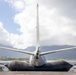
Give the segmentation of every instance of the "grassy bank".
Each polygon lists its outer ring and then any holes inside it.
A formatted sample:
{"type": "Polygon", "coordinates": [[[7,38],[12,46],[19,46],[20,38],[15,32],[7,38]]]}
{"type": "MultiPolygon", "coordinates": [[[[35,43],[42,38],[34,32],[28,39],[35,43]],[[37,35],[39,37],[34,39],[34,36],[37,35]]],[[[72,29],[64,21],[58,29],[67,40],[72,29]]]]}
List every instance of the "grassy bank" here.
{"type": "Polygon", "coordinates": [[[18,58],[6,57],[0,57],[0,60],[7,60],[5,61],[12,60],[30,60],[27,58],[18,58]]]}

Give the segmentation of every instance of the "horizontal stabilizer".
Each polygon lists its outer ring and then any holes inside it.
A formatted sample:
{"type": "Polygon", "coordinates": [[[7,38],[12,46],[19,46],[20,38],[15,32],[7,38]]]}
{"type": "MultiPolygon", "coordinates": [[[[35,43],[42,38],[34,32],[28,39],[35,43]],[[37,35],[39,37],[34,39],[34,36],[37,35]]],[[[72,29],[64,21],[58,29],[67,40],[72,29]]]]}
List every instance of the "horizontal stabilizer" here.
{"type": "Polygon", "coordinates": [[[0,46],[0,49],[10,50],[11,51],[18,52],[31,55],[34,55],[34,53],[32,52],[20,50],[11,48],[3,47],[0,46]]]}
{"type": "Polygon", "coordinates": [[[65,51],[75,49],[76,47],[70,47],[72,48],[67,48],[55,50],[51,51],[43,52],[40,53],[41,56],[44,55],[55,53],[65,51]]]}

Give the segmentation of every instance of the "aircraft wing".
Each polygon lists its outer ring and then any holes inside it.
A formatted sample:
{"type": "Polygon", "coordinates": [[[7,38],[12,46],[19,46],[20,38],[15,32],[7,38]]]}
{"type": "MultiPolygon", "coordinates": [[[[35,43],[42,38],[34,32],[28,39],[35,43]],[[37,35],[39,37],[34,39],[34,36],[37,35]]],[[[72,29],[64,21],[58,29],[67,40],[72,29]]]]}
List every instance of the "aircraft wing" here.
{"type": "Polygon", "coordinates": [[[76,47],[70,47],[72,48],[67,48],[55,50],[51,51],[43,52],[40,53],[41,56],[44,55],[55,53],[65,51],[75,49],[76,47]]]}
{"type": "Polygon", "coordinates": [[[34,53],[32,52],[20,50],[11,48],[3,47],[0,46],[0,49],[10,50],[11,51],[18,52],[31,55],[34,55],[34,53]]]}

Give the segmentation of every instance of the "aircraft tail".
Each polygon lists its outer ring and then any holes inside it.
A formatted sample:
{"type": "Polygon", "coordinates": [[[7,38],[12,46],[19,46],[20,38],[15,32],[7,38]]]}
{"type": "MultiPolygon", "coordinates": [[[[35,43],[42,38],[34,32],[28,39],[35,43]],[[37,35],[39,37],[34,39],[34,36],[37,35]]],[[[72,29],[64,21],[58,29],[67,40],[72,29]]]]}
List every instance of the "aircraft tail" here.
{"type": "Polygon", "coordinates": [[[39,50],[40,46],[40,40],[39,35],[40,37],[39,32],[39,9],[38,11],[39,5],[37,3],[37,20],[36,33],[36,50],[39,50]]]}

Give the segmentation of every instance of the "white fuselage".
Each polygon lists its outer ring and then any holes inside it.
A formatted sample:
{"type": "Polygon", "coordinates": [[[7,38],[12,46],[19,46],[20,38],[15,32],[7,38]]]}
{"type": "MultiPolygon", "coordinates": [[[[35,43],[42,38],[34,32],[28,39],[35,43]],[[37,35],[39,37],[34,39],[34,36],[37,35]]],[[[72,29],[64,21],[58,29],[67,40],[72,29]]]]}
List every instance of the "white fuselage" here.
{"type": "Polygon", "coordinates": [[[42,53],[38,50],[37,49],[34,53],[36,54],[32,55],[31,56],[29,62],[31,65],[36,66],[40,66],[44,65],[46,61],[44,56],[40,56],[40,53],[42,53]]]}

